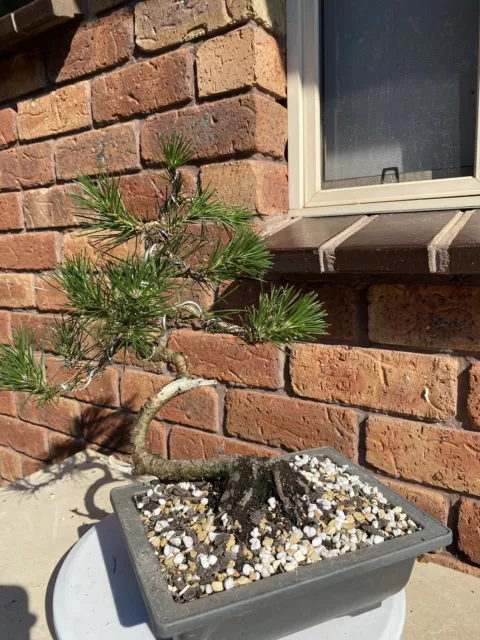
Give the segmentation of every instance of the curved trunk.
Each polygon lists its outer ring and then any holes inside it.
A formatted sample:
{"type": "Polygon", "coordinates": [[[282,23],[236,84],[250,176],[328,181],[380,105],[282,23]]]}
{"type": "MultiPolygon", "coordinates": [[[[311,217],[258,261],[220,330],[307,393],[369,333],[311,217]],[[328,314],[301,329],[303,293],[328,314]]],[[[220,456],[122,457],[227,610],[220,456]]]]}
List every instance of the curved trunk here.
{"type": "Polygon", "coordinates": [[[147,448],[147,432],[153,418],[164,405],[175,397],[199,387],[215,385],[217,381],[198,378],[179,377],[166,385],[145,403],[134,423],[132,432],[133,458],[133,474],[138,475],[152,475],[164,482],[196,481],[203,480],[220,480],[223,486],[219,506],[222,511],[229,513],[238,527],[238,534],[241,540],[247,542],[248,532],[264,518],[268,517],[267,502],[269,497],[277,497],[286,516],[294,523],[300,522],[306,506],[301,497],[309,490],[299,475],[292,469],[287,461],[281,458],[258,458],[254,456],[221,456],[209,459],[189,460],[167,460],[158,455],[152,454],[147,448]]]}
{"type": "Polygon", "coordinates": [[[133,470],[136,475],[153,475],[165,481],[174,481],[208,479],[219,478],[228,472],[232,464],[232,458],[223,456],[212,459],[198,460],[167,460],[158,455],[152,454],[147,447],[147,432],[151,422],[155,416],[165,404],[175,397],[199,387],[216,385],[216,380],[208,380],[197,378],[182,377],[174,380],[166,385],[145,403],[132,427],[133,462],[133,470]]]}

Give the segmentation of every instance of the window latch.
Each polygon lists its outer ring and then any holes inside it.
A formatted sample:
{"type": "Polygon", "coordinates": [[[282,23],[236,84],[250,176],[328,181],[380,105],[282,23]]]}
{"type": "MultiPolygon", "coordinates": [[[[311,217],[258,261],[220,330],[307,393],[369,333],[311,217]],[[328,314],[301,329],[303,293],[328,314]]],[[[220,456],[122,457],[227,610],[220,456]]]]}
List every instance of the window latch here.
{"type": "Polygon", "coordinates": [[[386,182],[386,178],[388,173],[393,173],[395,178],[394,182],[398,183],[400,182],[399,175],[399,171],[398,167],[387,167],[389,168],[384,168],[382,171],[380,184],[385,184],[386,182]]]}

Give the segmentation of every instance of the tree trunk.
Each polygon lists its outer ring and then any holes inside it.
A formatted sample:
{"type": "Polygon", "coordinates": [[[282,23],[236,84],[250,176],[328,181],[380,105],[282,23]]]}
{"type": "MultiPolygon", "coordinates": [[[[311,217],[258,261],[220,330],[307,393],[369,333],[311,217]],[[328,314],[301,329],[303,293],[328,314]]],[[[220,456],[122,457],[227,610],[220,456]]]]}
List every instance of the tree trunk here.
{"type": "Polygon", "coordinates": [[[197,388],[216,384],[216,380],[209,380],[198,378],[182,377],[174,380],[166,385],[146,402],[135,421],[132,428],[133,462],[133,472],[137,475],[153,475],[164,481],[172,482],[186,480],[217,479],[228,474],[232,464],[232,457],[223,456],[212,459],[188,461],[178,460],[167,460],[158,455],[152,454],[147,447],[147,432],[152,420],[165,404],[175,397],[197,388]]]}
{"type": "Polygon", "coordinates": [[[305,517],[305,504],[302,500],[302,496],[308,493],[308,488],[297,472],[292,469],[287,461],[281,458],[259,458],[255,456],[221,456],[209,459],[189,460],[167,460],[148,451],[147,446],[147,432],[153,418],[164,405],[175,397],[199,387],[215,385],[217,381],[198,378],[180,377],[167,384],[144,405],[134,423],[132,433],[133,457],[133,474],[138,475],[152,475],[164,482],[197,481],[207,480],[220,483],[221,488],[220,509],[228,513],[237,524],[239,538],[245,542],[252,527],[258,525],[262,518],[268,517],[268,499],[274,497],[278,500],[280,508],[288,520],[295,524],[305,517]]]}

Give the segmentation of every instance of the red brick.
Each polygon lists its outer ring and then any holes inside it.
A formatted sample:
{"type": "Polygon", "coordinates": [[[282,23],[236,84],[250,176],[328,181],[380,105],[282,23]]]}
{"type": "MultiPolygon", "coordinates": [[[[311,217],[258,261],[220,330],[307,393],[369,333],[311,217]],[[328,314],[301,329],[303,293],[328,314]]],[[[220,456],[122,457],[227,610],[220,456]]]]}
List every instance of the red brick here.
{"type": "Polygon", "coordinates": [[[1,110],[0,111],[0,148],[8,146],[16,141],[17,128],[16,125],[16,112],[10,108],[6,108],[1,110]]]}
{"type": "Polygon", "coordinates": [[[31,190],[24,192],[23,199],[23,204],[26,227],[29,229],[38,229],[52,227],[58,228],[76,226],[80,223],[75,213],[75,203],[72,197],[73,192],[78,192],[78,188],[73,185],[61,185],[48,188],[31,190]]]}
{"type": "Polygon", "coordinates": [[[128,453],[131,451],[130,438],[131,425],[133,421],[133,415],[114,410],[92,406],[84,405],[82,408],[82,424],[84,437],[88,440],[102,446],[112,449],[128,453]]]}
{"type": "MultiPolygon", "coordinates": [[[[356,293],[353,288],[344,285],[286,282],[261,283],[249,280],[239,280],[225,285],[218,291],[219,299],[215,307],[224,310],[242,310],[250,306],[257,306],[260,292],[269,292],[271,285],[280,286],[294,286],[295,290],[301,293],[313,292],[317,294],[318,300],[326,311],[327,335],[319,337],[349,341],[357,339],[356,319],[356,293]]],[[[236,313],[233,317],[235,322],[240,322],[241,318],[236,313]]]]}
{"type": "Polygon", "coordinates": [[[50,449],[49,462],[59,462],[77,453],[85,448],[83,441],[58,432],[53,431],[48,433],[49,451],[50,449]]]}
{"type": "Polygon", "coordinates": [[[451,358],[382,350],[302,344],[292,346],[291,369],[292,385],[295,393],[314,399],[349,404],[434,419],[444,419],[455,415],[456,403],[458,362],[451,358]]]}
{"type": "Polygon", "coordinates": [[[147,445],[148,449],[151,453],[160,455],[166,459],[167,457],[167,435],[165,426],[159,422],[153,421],[150,426],[147,433],[147,445]]]}
{"type": "MultiPolygon", "coordinates": [[[[85,390],[73,392],[71,395],[76,399],[84,402],[106,406],[118,407],[120,403],[118,389],[119,379],[117,370],[113,367],[107,367],[101,377],[94,379],[85,390]]],[[[68,370],[62,369],[62,360],[55,358],[48,358],[46,361],[46,374],[48,379],[60,382],[69,378],[76,372],[73,370],[68,370]]]]}
{"type": "Polygon", "coordinates": [[[51,328],[55,323],[55,317],[49,314],[34,314],[17,312],[13,312],[11,315],[11,327],[17,330],[22,326],[33,332],[35,342],[38,348],[42,347],[48,350],[52,350],[49,341],[51,337],[51,328]]]}
{"type": "Polygon", "coordinates": [[[12,416],[16,416],[17,414],[16,408],[15,397],[14,393],[9,391],[0,391],[0,414],[12,416]]]}
{"type": "Polygon", "coordinates": [[[425,554],[423,557],[429,562],[455,570],[473,576],[480,578],[480,567],[475,567],[471,565],[467,564],[448,554],[438,554],[434,553],[432,554],[425,554]]]}
{"type": "Polygon", "coordinates": [[[48,72],[51,79],[55,82],[59,83],[113,67],[127,61],[133,52],[134,43],[133,38],[133,17],[129,9],[123,9],[105,17],[87,22],[79,27],[66,31],[52,43],[48,57],[48,72]]]}
{"type": "Polygon", "coordinates": [[[31,187],[49,185],[55,181],[53,142],[43,142],[41,143],[11,148],[0,152],[0,189],[17,189],[21,187],[31,187]]]}
{"type": "Polygon", "coordinates": [[[288,212],[288,196],[287,165],[279,163],[260,160],[241,160],[202,166],[201,181],[204,188],[209,186],[216,191],[216,198],[229,204],[242,205],[260,214],[280,214],[288,212]]]}
{"type": "Polygon", "coordinates": [[[74,179],[78,174],[96,175],[101,167],[110,173],[115,173],[128,170],[134,170],[140,168],[138,153],[138,147],[134,124],[122,124],[100,130],[85,132],[69,138],[62,138],[56,142],[56,152],[57,178],[64,180],[74,179]]]}
{"type": "Polygon", "coordinates": [[[383,477],[384,476],[377,476],[380,481],[409,501],[441,522],[447,525],[449,506],[444,495],[440,492],[423,487],[383,477]]]}
{"type": "Polygon", "coordinates": [[[90,103],[90,89],[87,81],[67,86],[40,97],[18,103],[18,132],[20,140],[30,140],[57,135],[82,129],[91,126],[90,103]]]}
{"type": "Polygon", "coordinates": [[[209,458],[224,455],[239,455],[272,456],[280,455],[278,451],[216,435],[203,433],[182,427],[174,427],[170,434],[169,441],[170,459],[196,459],[209,458]]]}
{"type": "Polygon", "coordinates": [[[186,48],[165,55],[142,62],[113,73],[95,79],[92,84],[92,107],[94,122],[99,123],[106,123],[116,121],[123,118],[155,111],[165,107],[191,101],[194,97],[194,82],[193,59],[192,54],[186,48]]]}
{"type": "MultiPolygon", "coordinates": [[[[62,262],[64,262],[66,257],[77,256],[82,254],[94,259],[104,260],[101,249],[98,245],[98,237],[94,235],[86,235],[84,231],[80,230],[64,234],[62,245],[62,262]]],[[[138,248],[138,244],[134,238],[132,240],[120,245],[113,250],[109,251],[107,261],[111,258],[125,259],[129,255],[133,254],[138,248]]]]}
{"type": "Polygon", "coordinates": [[[37,302],[38,309],[42,311],[60,311],[66,308],[67,300],[65,294],[58,290],[57,285],[54,286],[49,275],[37,276],[36,280],[37,302]]]}
{"type": "MultiPolygon", "coordinates": [[[[212,431],[216,430],[219,422],[218,401],[216,390],[212,387],[201,387],[175,398],[168,402],[158,414],[156,418],[212,431]]],[[[128,370],[123,373],[120,386],[121,402],[122,406],[132,412],[138,412],[148,399],[162,387],[169,382],[172,378],[134,370],[128,370]]]]}
{"type": "Polygon", "coordinates": [[[40,461],[20,455],[22,468],[22,475],[24,478],[29,476],[34,473],[46,469],[47,465],[40,461]]]}
{"type": "Polygon", "coordinates": [[[199,376],[216,378],[221,381],[230,382],[252,386],[276,389],[283,385],[283,352],[272,345],[266,344],[252,346],[246,345],[239,339],[232,336],[219,334],[206,334],[187,330],[173,334],[169,342],[169,348],[185,354],[191,373],[199,376]]]}
{"type": "MultiPolygon", "coordinates": [[[[159,172],[148,171],[136,174],[122,176],[120,179],[120,186],[125,204],[130,211],[143,220],[147,220],[155,218],[158,206],[164,203],[165,199],[165,191],[168,184],[163,173],[159,172]]],[[[197,182],[197,170],[194,168],[185,168],[180,171],[183,178],[184,194],[192,194],[195,190],[197,182]]]]}
{"type": "Polygon", "coordinates": [[[14,418],[0,415],[0,445],[12,448],[19,452],[24,453],[32,457],[40,460],[44,460],[48,459],[48,452],[46,444],[46,433],[44,428],[26,423],[14,418]]]}
{"type": "Polygon", "coordinates": [[[247,25],[235,31],[205,41],[197,51],[197,69],[199,93],[201,97],[209,96],[252,87],[256,87],[268,91],[279,98],[286,98],[286,74],[284,61],[279,45],[275,39],[258,26],[247,25]]]}
{"type": "Polygon", "coordinates": [[[248,20],[252,20],[278,35],[285,36],[286,22],[285,0],[226,0],[227,9],[232,19],[236,22],[244,22],[248,20]]]}
{"type": "Polygon", "coordinates": [[[25,394],[18,394],[18,398],[19,416],[22,420],[50,428],[73,436],[78,434],[80,430],[80,407],[77,401],[63,398],[59,398],[55,404],[46,404],[40,408],[33,400],[28,400],[25,394]]]}
{"type": "Polygon", "coordinates": [[[198,0],[194,3],[176,2],[166,2],[162,0],[147,0],[136,5],[135,12],[135,32],[137,45],[142,49],[148,51],[156,51],[212,33],[225,26],[230,22],[230,17],[222,0],[198,0]]]}
{"type": "Polygon", "coordinates": [[[30,308],[34,307],[36,298],[35,293],[35,276],[32,274],[20,274],[0,273],[0,306],[10,308],[30,308]]]}
{"type": "Polygon", "coordinates": [[[466,431],[387,417],[370,416],[367,423],[366,458],[368,463],[392,476],[475,495],[480,495],[480,434],[466,431]]]}
{"type": "Polygon", "coordinates": [[[6,193],[0,195],[0,209],[2,213],[0,220],[0,231],[18,230],[23,228],[23,220],[21,200],[20,194],[16,193],[6,193]]]}
{"type": "Polygon", "coordinates": [[[278,158],[283,158],[287,135],[286,109],[274,100],[259,94],[248,94],[171,112],[152,116],[146,120],[142,127],[141,141],[142,159],[151,164],[158,163],[160,149],[159,138],[175,131],[191,140],[195,151],[195,159],[200,160],[217,159],[237,153],[254,153],[258,152],[278,158]]]}
{"type": "Polygon", "coordinates": [[[11,339],[11,319],[9,311],[0,311],[0,344],[4,344],[8,343],[11,339]]]}
{"type": "Polygon", "coordinates": [[[480,351],[480,287],[462,287],[443,285],[413,286],[405,285],[380,285],[371,287],[369,294],[369,336],[371,341],[376,343],[408,346],[439,350],[454,349],[474,351],[480,351]]]}
{"type": "Polygon", "coordinates": [[[272,446],[283,446],[291,450],[300,450],[323,446],[332,446],[351,459],[356,459],[358,435],[358,415],[355,411],[292,398],[244,390],[232,390],[227,393],[226,403],[227,413],[226,429],[230,435],[272,446]]]}
{"type": "Polygon", "coordinates": [[[480,502],[464,499],[462,499],[460,504],[458,529],[459,535],[459,547],[468,558],[475,564],[480,565],[480,502]]]}
{"type": "Polygon", "coordinates": [[[475,428],[480,429],[480,362],[476,362],[470,369],[469,374],[469,391],[467,400],[467,404],[469,416],[475,428]]]}
{"type": "Polygon", "coordinates": [[[54,232],[38,232],[38,233],[7,235],[0,236],[0,269],[23,270],[42,270],[55,267],[59,261],[59,243],[60,237],[58,233],[54,232]]]}
{"type": "Polygon", "coordinates": [[[0,448],[0,476],[9,481],[14,481],[22,477],[22,471],[20,457],[17,453],[6,449],[0,448]]]}
{"type": "Polygon", "coordinates": [[[5,58],[0,61],[0,84],[2,91],[0,101],[8,101],[45,87],[47,82],[46,77],[44,63],[42,54],[37,50],[31,50],[11,57],[5,58]]]}

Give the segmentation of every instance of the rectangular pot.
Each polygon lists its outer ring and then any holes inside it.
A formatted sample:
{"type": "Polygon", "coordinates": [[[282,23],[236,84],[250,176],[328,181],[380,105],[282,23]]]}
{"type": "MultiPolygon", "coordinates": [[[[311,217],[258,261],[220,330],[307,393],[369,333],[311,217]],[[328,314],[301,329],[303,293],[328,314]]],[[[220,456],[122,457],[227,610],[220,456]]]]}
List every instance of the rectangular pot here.
{"type": "Polygon", "coordinates": [[[250,637],[259,640],[274,640],[340,616],[355,615],[376,607],[384,600],[402,590],[408,582],[416,557],[421,554],[448,545],[453,537],[450,530],[382,484],[374,477],[332,449],[325,447],[287,455],[286,458],[303,453],[329,458],[338,465],[348,465],[348,472],[379,489],[389,502],[402,507],[409,517],[422,526],[422,530],[384,543],[312,564],[302,566],[294,571],[273,576],[248,585],[219,593],[187,603],[176,603],[170,595],[158,561],[147,539],[132,498],[135,494],[145,492],[145,485],[139,485],[116,488],[111,491],[111,501],[119,522],[151,621],[152,629],[158,638],[180,640],[243,640],[250,637]]]}

